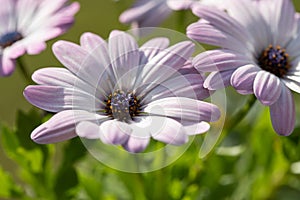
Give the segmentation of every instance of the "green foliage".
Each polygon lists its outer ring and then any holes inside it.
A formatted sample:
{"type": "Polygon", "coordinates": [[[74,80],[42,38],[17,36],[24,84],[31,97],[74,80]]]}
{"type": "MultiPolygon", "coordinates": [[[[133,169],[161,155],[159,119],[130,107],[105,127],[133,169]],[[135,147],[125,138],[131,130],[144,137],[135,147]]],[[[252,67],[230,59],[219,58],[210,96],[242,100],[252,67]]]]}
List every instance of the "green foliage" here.
{"type": "Polygon", "coordinates": [[[44,120],[39,112],[32,110],[27,113],[19,112],[16,129],[11,130],[5,126],[1,126],[1,146],[5,154],[5,162],[1,162],[0,173],[0,198],[16,199],[86,199],[129,200],[133,199],[142,200],[170,199],[174,200],[229,199],[237,200],[242,199],[269,199],[282,200],[287,198],[293,200],[298,198],[300,194],[300,164],[296,164],[300,160],[299,149],[300,135],[297,127],[291,137],[281,137],[275,134],[269,121],[269,111],[265,109],[260,116],[246,120],[233,130],[228,132],[226,139],[205,159],[199,159],[199,144],[202,140],[197,138],[183,156],[171,165],[157,171],[141,174],[125,173],[110,169],[91,157],[86,155],[86,151],[79,138],[55,145],[38,145],[29,140],[31,131],[44,120]]]}

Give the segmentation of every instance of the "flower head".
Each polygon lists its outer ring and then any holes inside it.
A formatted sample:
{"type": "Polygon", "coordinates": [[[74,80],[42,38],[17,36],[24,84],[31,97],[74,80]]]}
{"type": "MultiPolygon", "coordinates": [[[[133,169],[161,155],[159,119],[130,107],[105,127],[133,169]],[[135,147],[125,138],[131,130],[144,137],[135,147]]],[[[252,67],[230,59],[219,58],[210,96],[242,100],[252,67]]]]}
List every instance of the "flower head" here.
{"type": "Polygon", "coordinates": [[[129,9],[122,13],[119,19],[122,23],[130,24],[131,23],[135,28],[140,27],[153,27],[157,26],[173,12],[171,11],[185,10],[190,9],[193,4],[200,3],[206,5],[211,5],[215,6],[219,8],[224,8],[226,0],[137,0],[135,4],[129,9]]]}
{"type": "Polygon", "coordinates": [[[262,104],[270,107],[271,118],[273,127],[278,134],[283,135],[288,135],[293,131],[295,123],[295,106],[291,90],[300,93],[299,55],[300,44],[299,15],[296,14],[293,6],[291,0],[275,0],[271,1],[267,0],[256,1],[248,0],[231,0],[227,5],[229,9],[225,12],[211,8],[202,6],[194,7],[193,12],[202,19],[188,27],[187,34],[189,37],[201,42],[221,47],[223,49],[212,50],[199,55],[194,59],[193,63],[198,70],[212,72],[205,81],[204,86],[209,89],[216,90],[223,86],[231,85],[241,94],[254,94],[262,104]],[[218,80],[219,74],[222,78],[222,83],[218,80]]]}
{"type": "Polygon", "coordinates": [[[0,22],[1,26],[0,31],[0,76],[7,76],[14,72],[15,66],[15,59],[26,53],[31,54],[37,54],[46,48],[45,41],[56,37],[65,32],[73,22],[75,13],[79,10],[79,4],[75,2],[69,5],[67,4],[67,0],[46,0],[42,1],[22,0],[3,0],[0,10],[1,17],[0,22]]]}
{"type": "Polygon", "coordinates": [[[206,132],[210,127],[207,122],[217,120],[220,114],[217,106],[198,100],[209,96],[209,92],[202,87],[203,80],[201,75],[191,66],[190,57],[195,49],[193,43],[188,41],[181,42],[170,47],[168,39],[164,38],[153,38],[140,47],[132,36],[124,32],[114,30],[110,35],[108,42],[91,33],[82,34],[80,46],[66,41],[60,41],[54,44],[53,49],[55,56],[69,69],[57,68],[47,68],[36,71],[31,78],[40,85],[29,86],[25,89],[24,94],[27,100],[38,107],[51,112],[58,112],[47,122],[38,127],[33,131],[31,136],[33,140],[39,143],[51,143],[66,140],[76,136],[92,139],[99,139],[108,144],[121,145],[130,152],[140,152],[146,148],[151,137],[162,142],[179,145],[188,141],[188,135],[206,132]]]}

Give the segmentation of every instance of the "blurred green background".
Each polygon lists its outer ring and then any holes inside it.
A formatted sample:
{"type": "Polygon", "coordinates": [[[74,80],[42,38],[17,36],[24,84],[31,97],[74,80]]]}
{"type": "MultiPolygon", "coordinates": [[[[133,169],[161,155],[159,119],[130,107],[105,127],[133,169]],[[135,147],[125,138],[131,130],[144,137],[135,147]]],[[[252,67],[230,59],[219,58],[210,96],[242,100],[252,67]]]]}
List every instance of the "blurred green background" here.
{"type": "MultiPolygon", "coordinates": [[[[158,171],[141,174],[133,174],[116,171],[98,162],[86,152],[79,139],[52,145],[36,145],[29,139],[30,131],[48,118],[42,119],[39,115],[23,97],[22,92],[26,85],[25,81],[18,70],[10,77],[0,79],[0,90],[2,94],[0,102],[0,165],[0,200],[19,199],[80,199],[135,200],[151,199],[155,200],[174,199],[178,200],[209,199],[232,199],[236,200],[249,199],[255,199],[296,200],[300,199],[300,128],[298,120],[296,129],[290,137],[280,137],[272,130],[268,109],[257,104],[248,117],[238,126],[233,130],[223,130],[229,134],[220,145],[205,159],[199,159],[199,146],[203,141],[203,137],[199,136],[181,158],[171,165],[158,171]]],[[[37,68],[61,65],[52,54],[51,47],[54,42],[61,39],[78,43],[81,34],[88,31],[96,33],[106,39],[111,30],[116,29],[126,30],[130,27],[119,23],[118,16],[133,3],[133,0],[78,0],[81,4],[81,9],[77,15],[75,24],[65,35],[48,42],[47,50],[36,56],[24,56],[25,63],[31,74],[37,68]]],[[[228,89],[229,102],[229,118],[238,102],[242,102],[245,98],[228,89]]],[[[167,28],[176,29],[176,19],[182,16],[182,12],[175,12],[161,26],[167,28]]],[[[186,25],[197,20],[191,13],[185,11],[186,25]]],[[[300,114],[299,95],[296,95],[297,117],[299,118],[300,114]]],[[[293,0],[298,10],[300,10],[300,0],[293,0]]]]}

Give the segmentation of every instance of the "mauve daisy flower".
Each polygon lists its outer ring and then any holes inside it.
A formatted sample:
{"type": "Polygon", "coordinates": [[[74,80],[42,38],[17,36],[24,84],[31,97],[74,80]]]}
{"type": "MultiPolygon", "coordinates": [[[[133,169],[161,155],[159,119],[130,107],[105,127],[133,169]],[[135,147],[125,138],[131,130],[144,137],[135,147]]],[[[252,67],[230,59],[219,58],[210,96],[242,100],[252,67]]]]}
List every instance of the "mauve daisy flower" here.
{"type": "Polygon", "coordinates": [[[187,41],[178,43],[168,48],[169,42],[167,38],[155,38],[138,47],[137,43],[134,38],[125,32],[113,31],[110,35],[108,43],[101,38],[91,33],[82,34],[80,46],[66,41],[60,41],[54,44],[53,49],[55,56],[69,69],[57,68],[46,68],[36,71],[31,78],[40,85],[29,86],[25,89],[24,94],[27,100],[39,108],[52,112],[58,112],[50,120],[38,127],[32,132],[31,137],[36,143],[51,143],[66,140],[78,136],[90,139],[101,139],[104,143],[123,146],[128,152],[141,152],[147,147],[151,137],[157,140],[175,145],[179,145],[187,142],[190,135],[206,132],[210,126],[207,122],[218,120],[220,113],[216,106],[199,100],[209,97],[209,92],[202,87],[203,80],[201,75],[191,65],[189,59],[194,50],[194,43],[187,41]]]}
{"type": "Polygon", "coordinates": [[[15,68],[15,59],[16,59],[26,53],[31,54],[38,54],[47,47],[45,41],[56,37],[65,32],[74,21],[74,15],[79,9],[79,3],[66,4],[68,0],[45,0],[41,1],[35,0],[2,0],[0,10],[0,76],[6,76],[11,75],[15,68]]]}
{"type": "Polygon", "coordinates": [[[129,9],[122,13],[119,18],[120,22],[128,24],[132,24],[134,28],[141,27],[153,27],[157,26],[173,12],[171,11],[185,10],[189,9],[195,3],[200,3],[206,5],[211,5],[215,6],[219,8],[224,8],[226,0],[137,0],[135,4],[129,9]]]}
{"type": "Polygon", "coordinates": [[[271,118],[274,130],[281,135],[288,135],[292,133],[295,123],[295,105],[291,91],[300,92],[300,42],[299,15],[295,13],[291,0],[263,0],[259,1],[243,0],[231,0],[227,6],[231,8],[225,12],[209,7],[200,6],[194,7],[193,12],[202,19],[188,27],[187,32],[188,36],[200,42],[222,47],[223,49],[212,50],[197,56],[193,62],[194,66],[199,70],[206,72],[212,72],[205,81],[204,86],[209,89],[216,90],[224,86],[232,85],[240,94],[254,94],[262,104],[270,107],[271,118]],[[220,84],[220,75],[224,81],[220,84]]]}

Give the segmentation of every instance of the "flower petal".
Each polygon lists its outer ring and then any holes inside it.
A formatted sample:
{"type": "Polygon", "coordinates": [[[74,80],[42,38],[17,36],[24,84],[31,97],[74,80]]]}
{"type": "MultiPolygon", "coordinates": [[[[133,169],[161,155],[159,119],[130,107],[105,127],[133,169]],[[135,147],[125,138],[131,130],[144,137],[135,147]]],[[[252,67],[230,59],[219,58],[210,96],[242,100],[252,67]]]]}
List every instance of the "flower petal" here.
{"type": "Polygon", "coordinates": [[[183,67],[192,54],[194,50],[194,44],[189,41],[184,41],[186,42],[181,42],[174,45],[164,50],[159,53],[144,66],[140,74],[139,78],[134,85],[138,86],[140,85],[148,87],[140,88],[142,91],[137,91],[137,93],[141,93],[143,91],[147,91],[161,83],[169,78],[173,75],[178,72],[179,69],[183,67]]]}
{"type": "Polygon", "coordinates": [[[217,50],[213,50],[207,51],[197,55],[193,60],[193,66],[200,71],[206,72],[221,71],[232,70],[244,65],[251,63],[250,59],[244,55],[241,54],[237,52],[225,49],[219,49],[217,50]]]}
{"type": "Polygon", "coordinates": [[[115,76],[118,81],[120,81],[121,87],[128,89],[128,87],[132,86],[132,82],[135,81],[127,77],[122,77],[129,73],[133,73],[135,76],[131,78],[134,78],[136,75],[136,71],[139,66],[139,52],[137,43],[133,37],[126,33],[121,31],[112,31],[109,37],[109,41],[108,45],[109,47],[109,53],[111,62],[115,76]]]}
{"type": "Polygon", "coordinates": [[[221,31],[217,29],[212,25],[203,20],[199,20],[198,22],[192,24],[187,27],[187,31],[186,33],[188,37],[201,43],[204,43],[225,48],[237,51],[243,53],[249,53],[244,43],[233,36],[232,36],[225,32],[221,31]]]}
{"type": "Polygon", "coordinates": [[[76,127],[76,134],[80,137],[90,139],[99,139],[101,134],[99,125],[95,123],[88,121],[81,121],[83,122],[79,122],[79,123],[76,127]]]}
{"type": "Polygon", "coordinates": [[[150,40],[143,44],[140,48],[141,53],[140,57],[140,61],[141,65],[143,63],[147,64],[146,63],[160,52],[165,49],[169,46],[169,40],[170,39],[161,37],[162,38],[155,38],[150,40]]]}
{"type": "Polygon", "coordinates": [[[190,8],[191,6],[195,1],[193,0],[186,0],[182,1],[174,0],[167,0],[167,3],[170,8],[174,10],[185,10],[190,8]]]}
{"type": "Polygon", "coordinates": [[[102,116],[90,113],[85,111],[75,110],[66,110],[68,111],[63,111],[56,114],[49,120],[35,129],[31,134],[31,137],[35,142],[43,144],[55,143],[56,142],[64,141],[77,136],[75,132],[75,128],[77,124],[78,123],[82,121],[96,121],[104,117],[102,116]]]}
{"type": "Polygon", "coordinates": [[[162,99],[150,103],[145,107],[144,111],[152,115],[164,116],[169,117],[175,119],[184,125],[189,125],[201,122],[202,121],[217,121],[220,116],[220,111],[217,106],[206,102],[191,99],[182,97],[170,97],[162,99]]]}
{"type": "Polygon", "coordinates": [[[288,0],[278,0],[276,1],[259,1],[259,6],[260,4],[261,11],[264,15],[267,22],[270,26],[272,32],[274,44],[281,44],[279,45],[285,46],[290,39],[293,35],[296,21],[294,15],[295,17],[295,10],[292,1],[288,0]],[[290,31],[285,31],[288,30],[290,31]]]}
{"type": "Polygon", "coordinates": [[[146,104],[153,101],[164,98],[169,97],[175,96],[178,97],[183,97],[195,99],[204,99],[210,96],[210,95],[209,91],[202,86],[203,80],[204,82],[202,75],[198,74],[187,74],[185,75],[179,75],[164,82],[149,91],[145,91],[145,95],[143,95],[143,99],[141,101],[142,104],[146,104]]]}
{"type": "Polygon", "coordinates": [[[295,105],[292,93],[291,92],[286,86],[282,85],[282,90],[281,94],[279,98],[274,104],[270,106],[270,113],[273,126],[274,129],[278,134],[287,136],[291,134],[294,128],[295,124],[295,105]]]}
{"type": "Polygon", "coordinates": [[[282,80],[288,88],[294,91],[295,92],[300,93],[300,81],[298,79],[300,78],[297,76],[293,76],[295,77],[287,76],[289,77],[284,77],[286,78],[282,80]]]}
{"type": "Polygon", "coordinates": [[[165,18],[169,16],[172,10],[168,7],[165,1],[155,0],[156,1],[142,0],[137,0],[137,1],[133,6],[133,7],[127,10],[120,15],[119,20],[120,22],[125,23],[137,23],[138,27],[154,27],[161,23],[165,18]]]}
{"type": "Polygon", "coordinates": [[[72,72],[76,75],[81,68],[82,64],[88,57],[88,53],[82,48],[78,45],[71,42],[63,41],[59,41],[55,43],[54,43],[52,47],[53,52],[60,62],[72,72]]]}
{"type": "Polygon", "coordinates": [[[25,88],[24,93],[25,98],[32,104],[44,110],[52,112],[59,112],[63,110],[74,109],[79,109],[84,110],[95,111],[101,109],[103,104],[100,100],[96,99],[94,95],[86,93],[82,90],[71,88],[67,88],[56,86],[32,85],[25,88]]]}
{"type": "Polygon", "coordinates": [[[133,153],[137,153],[145,150],[148,145],[150,141],[150,137],[144,138],[146,137],[140,138],[141,137],[130,136],[128,140],[122,146],[128,151],[133,153]]]}
{"type": "Polygon", "coordinates": [[[263,105],[267,105],[267,106],[271,105],[277,101],[281,93],[282,89],[282,84],[279,78],[272,74],[268,72],[264,71],[259,71],[256,76],[253,85],[254,93],[257,98],[263,105]]]}
{"type": "Polygon", "coordinates": [[[12,74],[14,72],[15,68],[15,60],[13,60],[6,57],[8,56],[2,55],[2,56],[0,55],[1,62],[0,63],[0,76],[8,76],[12,74]]]}
{"type": "Polygon", "coordinates": [[[253,94],[253,86],[255,78],[258,72],[262,70],[258,67],[254,65],[246,65],[237,69],[232,75],[231,80],[231,84],[239,93],[244,95],[249,94],[253,94]]]}
{"type": "MultiPolygon", "coordinates": [[[[272,42],[272,33],[270,29],[270,25],[266,21],[263,16],[263,12],[260,12],[259,8],[261,8],[257,5],[257,1],[247,0],[230,0],[227,7],[231,7],[228,10],[228,14],[242,25],[247,33],[248,38],[243,41],[248,41],[252,44],[255,49],[251,49],[259,53],[262,49],[266,48],[269,44],[273,44],[272,42]]],[[[265,1],[268,2],[270,1],[265,1]]]]}
{"type": "Polygon", "coordinates": [[[211,72],[207,77],[203,84],[204,88],[206,88],[210,90],[216,90],[224,88],[230,85],[230,80],[232,75],[234,71],[235,70],[225,70],[227,71],[215,72],[211,72]]]}
{"type": "Polygon", "coordinates": [[[89,32],[85,32],[87,33],[83,33],[80,38],[80,45],[87,51],[91,53],[92,53],[96,50],[95,49],[99,48],[99,46],[105,46],[107,50],[107,42],[97,35],[93,33],[89,32]]]}
{"type": "Polygon", "coordinates": [[[238,41],[242,43],[242,48],[250,50],[253,50],[253,47],[250,41],[251,41],[251,36],[241,24],[233,18],[228,15],[229,14],[220,9],[215,8],[208,6],[198,5],[200,6],[193,6],[192,9],[193,13],[203,19],[204,19],[210,23],[216,29],[220,31],[224,34],[236,39],[238,41]]]}
{"type": "Polygon", "coordinates": [[[53,46],[53,50],[58,59],[73,73],[78,77],[88,83],[94,87],[98,85],[102,86],[98,88],[100,93],[102,93],[102,96],[106,95],[109,89],[108,87],[111,83],[115,81],[110,64],[107,47],[106,43],[102,43],[98,45],[96,49],[92,52],[88,52],[83,48],[73,43],[64,41],[57,41],[53,46]]]}
{"type": "Polygon", "coordinates": [[[202,122],[192,125],[186,126],[184,126],[185,131],[187,135],[192,135],[201,134],[207,132],[210,128],[210,124],[206,122],[202,121],[202,122]]]}
{"type": "Polygon", "coordinates": [[[153,125],[158,125],[160,126],[153,129],[151,129],[151,134],[153,138],[159,141],[163,142],[167,144],[178,145],[184,144],[188,141],[188,137],[182,125],[178,122],[172,119],[164,117],[150,117],[153,121],[153,125]]]}
{"type": "Polygon", "coordinates": [[[126,123],[115,120],[108,120],[100,125],[101,135],[102,133],[101,139],[104,143],[109,144],[113,144],[115,145],[120,144],[124,144],[128,139],[132,131],[132,130],[128,124],[126,123]]]}

